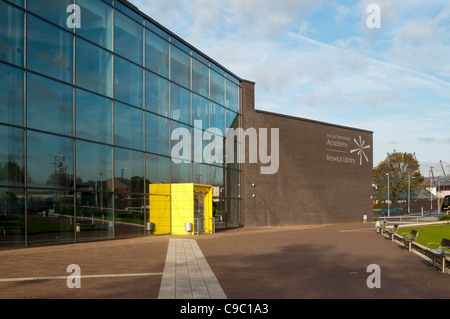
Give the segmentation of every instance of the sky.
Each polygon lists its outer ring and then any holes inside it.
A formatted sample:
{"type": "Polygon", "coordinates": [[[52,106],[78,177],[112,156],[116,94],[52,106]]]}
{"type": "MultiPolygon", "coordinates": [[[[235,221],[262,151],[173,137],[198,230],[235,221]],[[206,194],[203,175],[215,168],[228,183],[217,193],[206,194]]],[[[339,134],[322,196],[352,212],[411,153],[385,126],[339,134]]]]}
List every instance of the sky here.
{"type": "Polygon", "coordinates": [[[373,161],[375,167],[393,151],[414,153],[421,166],[421,173],[428,178],[431,165],[435,176],[443,175],[442,165],[446,174],[450,175],[450,0],[356,0],[350,1],[317,0],[128,0],[142,11],[241,78],[255,82],[255,108],[303,118],[373,131],[373,161]]]}

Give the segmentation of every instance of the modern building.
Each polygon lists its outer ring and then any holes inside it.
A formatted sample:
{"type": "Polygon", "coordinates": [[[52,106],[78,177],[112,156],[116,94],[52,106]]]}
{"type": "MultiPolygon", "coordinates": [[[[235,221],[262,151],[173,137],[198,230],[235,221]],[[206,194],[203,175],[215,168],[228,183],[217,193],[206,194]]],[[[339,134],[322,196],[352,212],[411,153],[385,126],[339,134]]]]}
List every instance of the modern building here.
{"type": "Polygon", "coordinates": [[[0,0],[0,249],[122,238],[162,233],[181,233],[183,222],[193,224],[193,231],[206,232],[243,226],[323,223],[361,220],[361,215],[371,211],[372,147],[372,132],[254,110],[254,83],[242,79],[165,28],[124,0],[0,0]],[[268,161],[226,161],[226,145],[233,145],[232,149],[245,151],[251,143],[245,137],[227,138],[227,128],[239,129],[279,128],[279,141],[268,148],[279,146],[277,171],[272,174],[260,174],[268,161]]]}

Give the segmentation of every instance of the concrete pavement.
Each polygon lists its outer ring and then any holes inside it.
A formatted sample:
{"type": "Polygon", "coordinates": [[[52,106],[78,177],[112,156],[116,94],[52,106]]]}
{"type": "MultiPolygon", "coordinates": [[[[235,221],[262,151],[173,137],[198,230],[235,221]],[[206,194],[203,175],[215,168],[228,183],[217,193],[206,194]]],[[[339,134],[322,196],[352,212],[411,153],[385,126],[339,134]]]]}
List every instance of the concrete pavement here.
{"type": "Polygon", "coordinates": [[[264,299],[301,299],[305,298],[336,299],[448,298],[450,294],[450,275],[442,273],[421,257],[375,232],[373,224],[353,223],[349,224],[247,228],[225,231],[197,236],[157,236],[109,241],[0,251],[0,299],[153,299],[174,297],[168,289],[177,289],[177,284],[167,287],[164,275],[172,271],[171,283],[175,282],[177,265],[181,265],[178,274],[182,298],[197,298],[264,299]],[[81,287],[69,289],[67,285],[67,265],[78,264],[81,271],[81,287]],[[371,273],[367,272],[368,265],[377,264],[381,271],[381,288],[369,288],[366,282],[371,273]],[[212,287],[216,288],[221,295],[215,295],[212,287]],[[192,279],[188,279],[187,274],[193,274],[192,279]]]}

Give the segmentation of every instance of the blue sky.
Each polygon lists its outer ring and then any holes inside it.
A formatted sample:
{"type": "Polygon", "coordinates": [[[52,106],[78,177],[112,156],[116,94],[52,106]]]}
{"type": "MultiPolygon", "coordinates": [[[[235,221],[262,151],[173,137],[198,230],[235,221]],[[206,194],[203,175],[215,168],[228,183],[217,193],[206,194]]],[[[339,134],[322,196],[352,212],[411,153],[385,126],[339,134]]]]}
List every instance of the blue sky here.
{"type": "Polygon", "coordinates": [[[130,0],[142,11],[242,78],[256,82],[256,108],[299,117],[374,131],[374,166],[383,160],[388,152],[398,151],[415,153],[424,175],[428,177],[429,167],[433,166],[434,175],[442,175],[441,159],[447,174],[450,174],[450,0],[368,0],[351,1],[317,0],[130,0]],[[370,14],[366,10],[371,3],[380,7],[381,28],[369,29],[366,22],[370,14]]]}

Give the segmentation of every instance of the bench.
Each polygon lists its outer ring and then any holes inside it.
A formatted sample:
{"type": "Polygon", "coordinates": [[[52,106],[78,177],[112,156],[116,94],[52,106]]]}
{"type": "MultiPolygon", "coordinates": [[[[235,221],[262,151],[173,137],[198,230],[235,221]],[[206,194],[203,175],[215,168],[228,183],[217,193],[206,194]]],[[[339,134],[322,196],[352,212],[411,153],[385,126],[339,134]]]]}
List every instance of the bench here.
{"type": "Polygon", "coordinates": [[[93,230],[95,225],[93,221],[89,220],[82,220],[77,222],[77,226],[79,226],[80,227],[79,231],[80,229],[81,231],[81,226],[90,226],[91,228],[91,230],[93,230]]]}
{"type": "MultiPolygon", "coordinates": [[[[436,263],[439,258],[441,259],[441,271],[445,273],[445,265],[446,263],[445,258],[446,256],[450,256],[450,252],[445,251],[446,247],[448,250],[450,247],[450,240],[448,239],[443,238],[438,249],[431,249],[427,250],[433,255],[433,266],[436,267],[436,263]]],[[[438,243],[430,242],[427,246],[427,247],[431,244],[440,244],[438,243]]]]}
{"type": "Polygon", "coordinates": [[[405,242],[405,245],[408,249],[408,251],[411,251],[411,246],[413,241],[416,241],[418,236],[419,232],[415,230],[411,230],[408,237],[403,237],[403,241],[405,242]]]}
{"type": "Polygon", "coordinates": [[[399,226],[398,224],[395,224],[393,229],[388,230],[388,234],[390,239],[393,241],[394,239],[394,234],[397,233],[399,226]]]}

